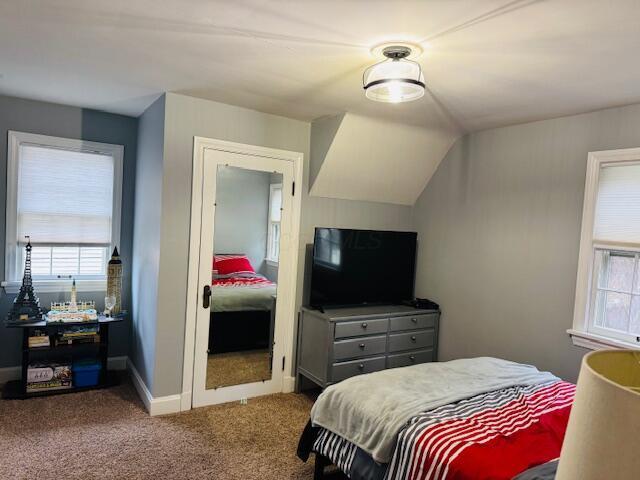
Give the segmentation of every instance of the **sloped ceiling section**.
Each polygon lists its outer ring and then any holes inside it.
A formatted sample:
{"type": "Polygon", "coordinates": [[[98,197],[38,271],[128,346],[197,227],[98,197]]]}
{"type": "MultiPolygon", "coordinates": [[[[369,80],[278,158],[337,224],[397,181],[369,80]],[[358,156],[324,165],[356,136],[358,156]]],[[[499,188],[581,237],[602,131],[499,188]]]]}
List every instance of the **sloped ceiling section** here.
{"type": "Polygon", "coordinates": [[[430,179],[442,159],[458,136],[457,131],[433,129],[396,123],[360,115],[347,113],[336,116],[320,118],[311,123],[310,195],[314,196],[353,200],[371,201],[405,205],[413,205],[430,179]]]}

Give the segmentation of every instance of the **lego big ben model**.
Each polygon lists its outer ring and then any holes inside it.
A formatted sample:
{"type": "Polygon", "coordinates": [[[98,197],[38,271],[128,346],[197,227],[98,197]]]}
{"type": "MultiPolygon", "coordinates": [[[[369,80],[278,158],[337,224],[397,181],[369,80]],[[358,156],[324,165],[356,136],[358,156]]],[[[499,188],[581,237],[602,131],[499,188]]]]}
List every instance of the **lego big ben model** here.
{"type": "Polygon", "coordinates": [[[108,263],[107,286],[107,296],[111,296],[115,297],[116,301],[115,305],[111,311],[112,316],[121,312],[122,271],[122,263],[116,246],[108,263]]]}

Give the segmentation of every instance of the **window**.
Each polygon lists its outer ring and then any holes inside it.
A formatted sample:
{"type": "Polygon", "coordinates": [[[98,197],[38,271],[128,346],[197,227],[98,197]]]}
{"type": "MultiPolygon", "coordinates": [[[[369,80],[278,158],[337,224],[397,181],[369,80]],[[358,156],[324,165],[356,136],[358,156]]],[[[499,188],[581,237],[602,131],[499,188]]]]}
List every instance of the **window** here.
{"type": "Polygon", "coordinates": [[[316,257],[316,261],[328,269],[339,270],[341,265],[341,256],[343,239],[341,230],[337,229],[320,229],[319,235],[316,239],[317,244],[316,246],[317,250],[315,255],[316,257]]]}
{"type": "Polygon", "coordinates": [[[267,262],[273,264],[277,264],[279,259],[279,248],[281,227],[282,195],[282,184],[270,184],[269,212],[268,234],[267,249],[267,262]]]}
{"type": "Polygon", "coordinates": [[[16,291],[20,285],[24,267],[24,248],[27,235],[32,243],[32,275],[38,291],[59,291],[70,286],[69,277],[78,279],[78,289],[99,291],[106,288],[106,266],[111,248],[119,243],[123,146],[121,146],[9,131],[7,186],[7,213],[5,286],[9,292],[16,291]]]}
{"type": "Polygon", "coordinates": [[[640,148],[605,152],[591,152],[589,156],[585,196],[573,329],[569,331],[576,344],[592,348],[600,348],[605,346],[626,347],[640,347],[640,148]]]}

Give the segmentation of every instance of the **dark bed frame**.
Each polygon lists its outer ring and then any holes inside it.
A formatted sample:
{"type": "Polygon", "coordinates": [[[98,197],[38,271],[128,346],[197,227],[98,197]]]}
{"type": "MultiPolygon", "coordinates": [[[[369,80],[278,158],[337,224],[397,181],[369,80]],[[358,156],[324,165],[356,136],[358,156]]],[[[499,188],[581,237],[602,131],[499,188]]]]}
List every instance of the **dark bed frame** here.
{"type": "Polygon", "coordinates": [[[316,453],[315,452],[314,473],[313,480],[321,480],[325,479],[324,472],[325,467],[330,466],[332,463],[328,458],[320,454],[316,453]]]}
{"type": "Polygon", "coordinates": [[[269,348],[271,333],[271,310],[261,311],[219,312],[211,312],[210,317],[209,342],[209,353],[220,353],[269,348]]]}
{"type": "MultiPolygon", "coordinates": [[[[272,348],[273,340],[273,329],[275,306],[275,301],[272,310],[252,310],[233,312],[211,312],[208,347],[209,353],[223,353],[250,350],[272,348]]],[[[217,253],[217,255],[245,255],[241,253],[217,253]]]]}

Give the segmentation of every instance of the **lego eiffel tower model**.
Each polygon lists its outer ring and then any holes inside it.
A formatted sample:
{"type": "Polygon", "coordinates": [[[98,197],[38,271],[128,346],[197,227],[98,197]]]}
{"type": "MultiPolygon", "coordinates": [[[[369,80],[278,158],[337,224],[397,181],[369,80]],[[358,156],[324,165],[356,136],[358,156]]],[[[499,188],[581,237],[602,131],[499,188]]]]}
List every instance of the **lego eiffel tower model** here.
{"type": "Polygon", "coordinates": [[[42,321],[43,312],[39,304],[39,300],[33,289],[31,270],[31,253],[32,247],[30,243],[30,237],[27,235],[25,266],[22,284],[18,294],[15,299],[13,305],[6,318],[6,324],[27,323],[32,323],[42,321]]]}

